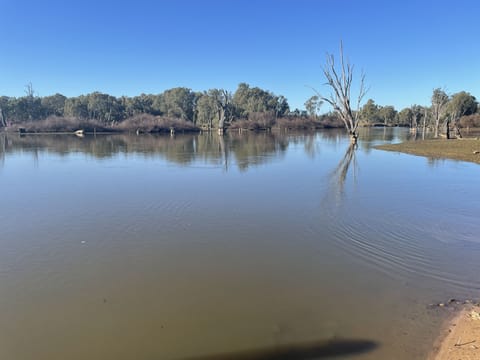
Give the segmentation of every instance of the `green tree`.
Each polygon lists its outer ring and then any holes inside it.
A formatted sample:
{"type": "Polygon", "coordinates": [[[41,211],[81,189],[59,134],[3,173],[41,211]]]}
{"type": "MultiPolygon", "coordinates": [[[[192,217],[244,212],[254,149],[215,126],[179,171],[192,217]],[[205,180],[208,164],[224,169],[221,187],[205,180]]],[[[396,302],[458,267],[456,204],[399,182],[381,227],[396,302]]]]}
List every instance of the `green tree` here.
{"type": "Polygon", "coordinates": [[[142,93],[141,95],[132,97],[122,97],[120,101],[124,109],[125,115],[127,117],[131,117],[135,115],[142,114],[154,114],[153,103],[153,95],[147,95],[142,93]]]}
{"type": "Polygon", "coordinates": [[[425,108],[419,105],[414,104],[410,107],[412,116],[411,118],[412,120],[410,126],[412,128],[417,128],[422,117],[425,117],[426,112],[425,108]]]}
{"type": "Polygon", "coordinates": [[[453,124],[457,137],[462,137],[458,124],[459,120],[462,116],[474,114],[477,110],[478,105],[476,99],[470,94],[464,91],[453,94],[446,108],[447,115],[446,128],[447,138],[450,138],[450,123],[454,123],[453,124]]]}
{"type": "Polygon", "coordinates": [[[449,99],[448,95],[440,88],[435,88],[433,92],[431,99],[431,109],[433,117],[434,123],[434,137],[437,138],[439,134],[440,122],[443,117],[444,117],[447,103],[448,103],[449,99]]]}
{"type": "Polygon", "coordinates": [[[379,111],[380,109],[373,99],[369,99],[360,110],[359,112],[359,116],[362,121],[369,125],[372,125],[381,121],[382,117],[379,111]]]}
{"type": "Polygon", "coordinates": [[[83,95],[77,97],[67,98],[65,102],[64,116],[85,119],[87,119],[89,114],[88,107],[87,98],[83,95]]]}
{"type": "Polygon", "coordinates": [[[44,116],[40,98],[36,96],[31,83],[28,83],[25,87],[25,96],[18,98],[13,98],[11,103],[13,116],[17,122],[27,121],[38,120],[43,118],[44,116]]]}
{"type": "MultiPolygon", "coordinates": [[[[280,117],[287,116],[290,110],[290,108],[287,99],[282,95],[280,95],[275,97],[275,116],[276,118],[280,117]]],[[[319,101],[318,109],[321,105],[319,101]]]]}
{"type": "Polygon", "coordinates": [[[0,127],[6,127],[8,124],[9,119],[10,115],[11,102],[11,98],[10,98],[6,96],[0,96],[0,127]]]}
{"type": "Polygon", "coordinates": [[[64,112],[65,104],[67,98],[63,95],[58,93],[57,94],[41,98],[41,104],[43,108],[44,113],[47,117],[52,115],[57,116],[64,116],[64,112]]]}
{"type": "Polygon", "coordinates": [[[316,95],[310,97],[304,104],[305,107],[309,116],[316,118],[318,117],[320,110],[320,109],[324,102],[316,95]]]}
{"type": "Polygon", "coordinates": [[[469,93],[464,91],[462,91],[453,95],[452,96],[447,107],[447,113],[452,116],[456,121],[462,116],[474,114],[477,110],[478,104],[475,97],[469,93]]]}
{"type": "Polygon", "coordinates": [[[289,110],[288,102],[285,97],[276,95],[268,91],[266,91],[257,87],[251,87],[245,83],[240,83],[237,89],[233,95],[232,102],[237,114],[241,118],[249,118],[250,115],[254,113],[262,113],[269,112],[275,114],[276,117],[288,114],[289,110]]]}
{"type": "Polygon", "coordinates": [[[411,127],[412,125],[412,112],[411,108],[403,108],[398,114],[398,119],[399,125],[403,126],[407,125],[411,127]]]}
{"type": "Polygon", "coordinates": [[[218,127],[219,131],[223,133],[223,130],[225,126],[225,121],[229,122],[233,120],[234,115],[232,103],[232,98],[233,98],[231,93],[223,89],[214,89],[209,91],[209,95],[214,99],[215,112],[216,110],[218,121],[218,127]]]}
{"type": "Polygon", "coordinates": [[[194,113],[195,95],[190,89],[181,87],[171,89],[167,90],[162,94],[162,101],[161,112],[170,117],[179,118],[184,120],[193,121],[194,113]]]}
{"type": "Polygon", "coordinates": [[[215,116],[217,115],[216,108],[216,102],[214,98],[208,94],[211,91],[202,93],[202,95],[198,97],[197,104],[197,124],[202,127],[205,127],[212,130],[215,116]]]}
{"type": "Polygon", "coordinates": [[[394,123],[397,116],[397,112],[393,106],[384,106],[379,109],[378,113],[379,117],[383,120],[384,126],[391,125],[394,123]]]}
{"type": "Polygon", "coordinates": [[[18,122],[37,120],[44,118],[40,98],[28,96],[23,97],[14,99],[12,102],[13,118],[18,122]]]}

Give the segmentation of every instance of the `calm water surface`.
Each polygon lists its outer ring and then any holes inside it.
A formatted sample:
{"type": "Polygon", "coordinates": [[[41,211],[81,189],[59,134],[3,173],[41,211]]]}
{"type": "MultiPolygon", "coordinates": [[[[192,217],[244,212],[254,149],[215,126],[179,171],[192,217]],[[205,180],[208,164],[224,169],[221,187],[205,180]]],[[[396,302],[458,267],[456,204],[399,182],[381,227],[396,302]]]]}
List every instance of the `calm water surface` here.
{"type": "Polygon", "coordinates": [[[478,298],[480,291],[480,203],[480,166],[461,162],[433,160],[372,149],[375,144],[401,141],[411,136],[402,129],[373,129],[363,132],[358,149],[350,152],[343,132],[327,131],[314,134],[229,134],[222,138],[214,134],[170,137],[132,136],[103,136],[79,138],[67,136],[0,136],[0,359],[18,360],[218,359],[273,358],[283,346],[292,346],[294,355],[288,359],[323,358],[332,355],[349,355],[356,359],[424,359],[448,310],[430,309],[427,304],[455,298],[478,298]],[[324,344],[334,338],[340,345],[328,351],[324,344]]]}

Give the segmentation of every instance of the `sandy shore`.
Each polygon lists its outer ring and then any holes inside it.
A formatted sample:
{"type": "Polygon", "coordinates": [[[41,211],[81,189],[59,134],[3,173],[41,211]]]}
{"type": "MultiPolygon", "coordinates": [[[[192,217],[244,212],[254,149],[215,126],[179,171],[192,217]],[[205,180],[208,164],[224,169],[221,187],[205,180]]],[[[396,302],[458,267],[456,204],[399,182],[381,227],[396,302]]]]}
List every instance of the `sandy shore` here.
{"type": "Polygon", "coordinates": [[[438,342],[429,358],[431,360],[467,360],[480,359],[480,306],[470,305],[459,312],[453,319],[449,320],[442,332],[438,342]]]}

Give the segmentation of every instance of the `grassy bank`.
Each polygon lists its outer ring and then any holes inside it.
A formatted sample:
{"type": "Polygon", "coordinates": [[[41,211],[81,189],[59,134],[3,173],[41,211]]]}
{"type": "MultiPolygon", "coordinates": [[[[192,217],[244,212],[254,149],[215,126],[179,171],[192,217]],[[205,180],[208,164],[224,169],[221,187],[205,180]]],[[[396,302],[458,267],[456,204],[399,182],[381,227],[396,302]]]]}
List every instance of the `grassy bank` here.
{"type": "Polygon", "coordinates": [[[409,141],[398,144],[389,144],[376,146],[377,149],[383,150],[400,152],[425,157],[438,159],[442,158],[449,159],[472,162],[480,164],[480,140],[476,140],[475,138],[468,138],[470,139],[456,140],[437,139],[433,140],[409,141]]]}

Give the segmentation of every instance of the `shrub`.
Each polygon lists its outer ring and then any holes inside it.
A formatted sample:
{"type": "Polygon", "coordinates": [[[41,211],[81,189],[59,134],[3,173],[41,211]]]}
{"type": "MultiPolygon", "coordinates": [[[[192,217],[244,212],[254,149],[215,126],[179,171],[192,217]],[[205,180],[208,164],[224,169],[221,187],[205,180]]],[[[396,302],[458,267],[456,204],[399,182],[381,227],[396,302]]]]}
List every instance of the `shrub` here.
{"type": "Polygon", "coordinates": [[[122,131],[152,133],[170,132],[170,129],[173,128],[177,131],[192,132],[199,131],[199,128],[192,123],[192,122],[179,119],[159,116],[155,116],[148,114],[138,114],[123,121],[114,127],[122,131]]]}

